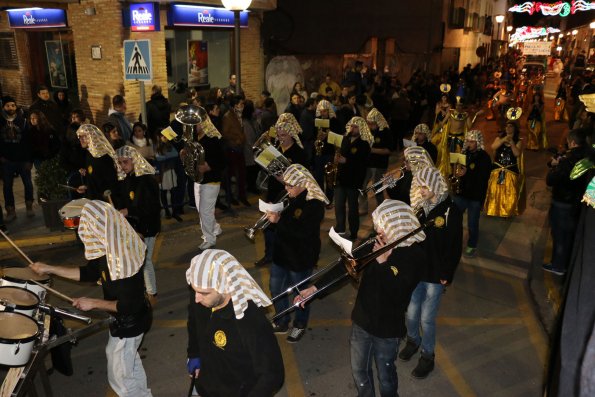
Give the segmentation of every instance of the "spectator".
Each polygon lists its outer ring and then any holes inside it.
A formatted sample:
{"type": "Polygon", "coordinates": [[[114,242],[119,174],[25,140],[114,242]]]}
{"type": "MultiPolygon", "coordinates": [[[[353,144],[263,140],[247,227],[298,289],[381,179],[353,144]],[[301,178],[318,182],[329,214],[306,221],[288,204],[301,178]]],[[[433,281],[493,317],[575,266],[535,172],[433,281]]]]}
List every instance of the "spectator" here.
{"type": "Polygon", "coordinates": [[[332,80],[331,74],[327,74],[325,77],[325,81],[321,84],[318,91],[320,95],[327,96],[328,94],[328,88],[330,88],[334,96],[339,96],[341,93],[341,89],[339,85],[339,84],[332,80]]]}
{"type": "Polygon", "coordinates": [[[301,114],[302,108],[300,102],[301,95],[300,94],[296,92],[292,92],[291,97],[290,103],[288,105],[285,110],[285,113],[291,113],[297,119],[295,120],[299,120],[301,114]]]}
{"type": "Polygon", "coordinates": [[[230,74],[229,79],[229,86],[223,89],[222,93],[223,97],[226,97],[230,95],[235,96],[240,95],[238,96],[244,97],[244,93],[240,86],[240,88],[238,92],[236,85],[237,83],[237,79],[236,74],[230,74]]]}
{"type": "MultiPolygon", "coordinates": [[[[232,176],[236,179],[239,201],[246,206],[250,206],[246,194],[246,170],[244,154],[244,146],[246,138],[244,134],[242,122],[242,114],[244,107],[244,100],[241,96],[235,95],[230,102],[231,108],[223,117],[223,123],[222,133],[224,140],[225,151],[228,167],[227,183],[229,184],[232,176]]],[[[232,193],[228,190],[228,202],[235,205],[239,205],[238,201],[234,198],[232,193]]]]}
{"type": "Polygon", "coordinates": [[[102,130],[105,136],[110,144],[114,150],[119,148],[125,145],[125,142],[122,138],[116,126],[113,123],[109,122],[102,125],[102,130]]]}
{"type": "Polygon", "coordinates": [[[58,153],[60,146],[60,142],[55,131],[49,123],[42,112],[38,110],[33,110],[29,116],[29,135],[31,142],[31,146],[33,161],[36,170],[39,170],[41,163],[53,157],[58,153]]]}
{"type": "Polygon", "coordinates": [[[133,126],[133,134],[131,138],[131,144],[149,163],[154,164],[155,159],[155,155],[153,141],[148,135],[147,126],[139,122],[135,122],[133,126]]]}
{"type": "Polygon", "coordinates": [[[168,99],[163,96],[161,86],[155,84],[152,88],[152,92],[151,99],[146,103],[147,117],[147,128],[148,134],[151,140],[156,141],[156,131],[168,127],[170,122],[171,105],[168,101],[168,99]]]}
{"type": "Polygon", "coordinates": [[[57,104],[50,100],[50,94],[48,88],[43,85],[39,85],[37,91],[37,95],[38,99],[30,106],[29,111],[31,112],[37,110],[42,112],[54,130],[60,134],[64,132],[64,123],[61,115],[61,111],[57,104]]]}
{"type": "Polygon", "coordinates": [[[268,131],[276,122],[278,117],[276,109],[276,105],[274,99],[270,97],[264,100],[264,107],[262,112],[260,116],[260,128],[262,132],[268,131]]]}
{"type": "Polygon", "coordinates": [[[314,141],[317,136],[317,131],[315,125],[315,120],[316,100],[310,97],[306,102],[299,119],[299,123],[302,130],[302,134],[301,138],[303,143],[306,156],[306,163],[308,167],[312,164],[314,153],[314,141]]]}
{"type": "Polygon", "coordinates": [[[54,100],[60,110],[60,114],[62,119],[61,130],[55,130],[58,132],[63,132],[65,127],[69,125],[70,121],[70,117],[72,109],[72,105],[71,105],[67,95],[67,90],[59,90],[54,93],[54,100]]]}
{"type": "Polygon", "coordinates": [[[253,150],[252,148],[257,139],[261,134],[259,127],[254,118],[255,107],[251,100],[246,100],[242,115],[242,124],[246,140],[244,146],[244,154],[246,169],[246,176],[247,190],[252,193],[256,194],[260,194],[256,184],[257,175],[260,167],[255,163],[254,158],[253,150]]]}
{"type": "Polygon", "coordinates": [[[119,134],[124,141],[129,141],[132,134],[132,127],[131,123],[127,120],[126,116],[127,106],[125,99],[122,95],[115,95],[112,99],[112,104],[113,108],[109,110],[108,121],[112,123],[118,130],[119,134]]]}
{"type": "MultiPolygon", "coordinates": [[[[172,194],[172,189],[177,188],[177,176],[175,170],[177,160],[179,159],[178,152],[167,140],[164,136],[160,136],[156,154],[157,168],[159,172],[158,177],[160,192],[161,202],[165,215],[166,219],[172,218],[172,213],[169,209],[173,207],[169,204],[168,193],[172,194]]],[[[173,214],[177,217],[180,217],[176,214],[173,214]]]]}
{"type": "Polygon", "coordinates": [[[308,96],[307,91],[303,88],[302,83],[298,81],[298,82],[295,83],[292,89],[291,93],[296,93],[300,95],[304,100],[308,98],[308,96]]]}

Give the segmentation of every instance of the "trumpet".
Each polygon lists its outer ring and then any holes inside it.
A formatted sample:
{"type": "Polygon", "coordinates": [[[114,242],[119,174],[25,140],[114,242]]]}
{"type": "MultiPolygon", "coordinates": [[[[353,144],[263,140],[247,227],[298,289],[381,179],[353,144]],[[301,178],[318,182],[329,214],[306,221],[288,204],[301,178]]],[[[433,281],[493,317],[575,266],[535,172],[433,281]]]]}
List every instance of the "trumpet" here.
{"type": "MultiPolygon", "coordinates": [[[[257,231],[266,229],[270,224],[270,222],[267,217],[267,214],[265,213],[257,220],[253,226],[244,228],[244,234],[250,241],[254,242],[254,238],[257,231]]],[[[288,197],[288,193],[286,191],[285,193],[278,202],[285,202],[288,197]]],[[[288,206],[285,204],[284,209],[288,206]]]]}
{"type": "Polygon", "coordinates": [[[392,174],[388,174],[384,176],[380,180],[368,187],[364,189],[358,189],[360,194],[363,196],[367,195],[368,192],[373,191],[375,195],[378,194],[389,188],[392,188],[396,186],[397,182],[403,178],[405,174],[405,167],[401,167],[399,170],[400,172],[398,177],[396,179],[392,174]]]}

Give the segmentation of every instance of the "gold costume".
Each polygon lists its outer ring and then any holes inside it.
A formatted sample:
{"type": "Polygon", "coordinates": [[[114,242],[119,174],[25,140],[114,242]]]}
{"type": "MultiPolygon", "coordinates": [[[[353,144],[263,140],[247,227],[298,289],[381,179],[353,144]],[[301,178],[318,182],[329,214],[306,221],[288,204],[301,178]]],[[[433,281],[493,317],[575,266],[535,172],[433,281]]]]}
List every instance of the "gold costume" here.
{"type": "Polygon", "coordinates": [[[491,171],[484,207],[485,212],[488,216],[509,217],[518,215],[523,212],[525,201],[525,193],[523,163],[523,154],[517,159],[512,153],[512,149],[508,146],[504,145],[497,149],[494,163],[493,164],[495,168],[491,171]]]}
{"type": "Polygon", "coordinates": [[[467,122],[469,116],[467,112],[459,112],[453,109],[451,109],[448,116],[449,118],[442,129],[442,133],[437,134],[432,136],[431,142],[438,148],[438,157],[436,166],[439,170],[443,177],[448,178],[451,172],[450,153],[461,153],[465,135],[468,128],[467,122]],[[463,126],[462,131],[452,131],[452,124],[453,120],[461,122],[463,126]]]}
{"type": "Polygon", "coordinates": [[[537,150],[548,147],[548,143],[546,131],[546,127],[545,116],[544,112],[540,112],[535,108],[529,115],[527,122],[527,127],[529,131],[528,136],[526,148],[530,150],[537,150]]]}

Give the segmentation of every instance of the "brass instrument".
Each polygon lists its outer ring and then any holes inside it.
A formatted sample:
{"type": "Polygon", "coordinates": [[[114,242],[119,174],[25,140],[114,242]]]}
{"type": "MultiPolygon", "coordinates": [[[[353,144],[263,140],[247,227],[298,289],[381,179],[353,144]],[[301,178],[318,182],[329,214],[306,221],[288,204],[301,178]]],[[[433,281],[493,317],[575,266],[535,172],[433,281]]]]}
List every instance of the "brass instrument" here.
{"type": "Polygon", "coordinates": [[[318,156],[322,155],[322,151],[325,143],[324,142],[328,133],[328,130],[330,126],[330,119],[324,119],[316,118],[315,121],[315,125],[317,128],[317,136],[316,140],[314,144],[315,150],[315,154],[318,156]]]}
{"type": "Polygon", "coordinates": [[[325,178],[327,187],[333,187],[336,185],[338,172],[338,161],[340,154],[340,148],[336,147],[334,157],[332,162],[328,162],[324,167],[325,174],[325,178]]]}
{"type": "Polygon", "coordinates": [[[195,141],[193,132],[194,126],[207,119],[208,115],[205,109],[199,106],[190,104],[181,106],[175,113],[175,119],[183,125],[183,136],[185,155],[181,158],[186,175],[191,178],[197,183],[202,183],[203,175],[199,170],[199,166],[204,164],[205,160],[205,151],[201,144],[195,141]]]}
{"type": "Polygon", "coordinates": [[[462,189],[461,179],[464,165],[458,163],[451,164],[451,168],[452,166],[451,173],[449,177],[449,181],[452,191],[454,195],[459,195],[463,193],[462,189]]]}
{"type": "Polygon", "coordinates": [[[291,166],[291,162],[280,152],[275,148],[276,142],[277,144],[276,132],[273,127],[267,132],[263,133],[254,144],[252,148],[255,158],[255,162],[261,166],[266,171],[268,175],[278,177],[282,175],[287,167],[291,166]]]}
{"type": "MultiPolygon", "coordinates": [[[[266,229],[270,224],[270,222],[267,217],[266,213],[259,218],[253,226],[244,228],[244,234],[250,241],[254,242],[254,238],[257,231],[266,229]]],[[[288,197],[288,192],[285,193],[278,202],[285,202],[288,197]]],[[[288,206],[285,204],[284,209],[288,206]]]]}
{"type": "Polygon", "coordinates": [[[375,195],[376,194],[380,193],[389,188],[392,188],[396,186],[397,182],[403,178],[405,174],[405,167],[401,167],[399,170],[400,172],[398,177],[396,179],[392,174],[388,174],[378,181],[370,186],[364,189],[358,189],[360,194],[364,197],[369,191],[373,191],[375,195]]]}

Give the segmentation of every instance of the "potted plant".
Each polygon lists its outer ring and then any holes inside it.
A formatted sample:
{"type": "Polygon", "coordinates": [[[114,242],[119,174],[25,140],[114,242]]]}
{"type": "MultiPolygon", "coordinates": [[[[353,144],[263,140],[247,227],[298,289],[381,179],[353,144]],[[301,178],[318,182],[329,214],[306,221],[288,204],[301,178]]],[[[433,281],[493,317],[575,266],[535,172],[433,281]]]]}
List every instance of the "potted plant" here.
{"type": "Polygon", "coordinates": [[[39,200],[43,213],[45,225],[52,231],[63,230],[63,224],[59,214],[60,208],[69,201],[67,189],[63,187],[67,180],[67,171],[61,166],[58,155],[48,160],[44,161],[36,171],[35,180],[39,200]]]}

